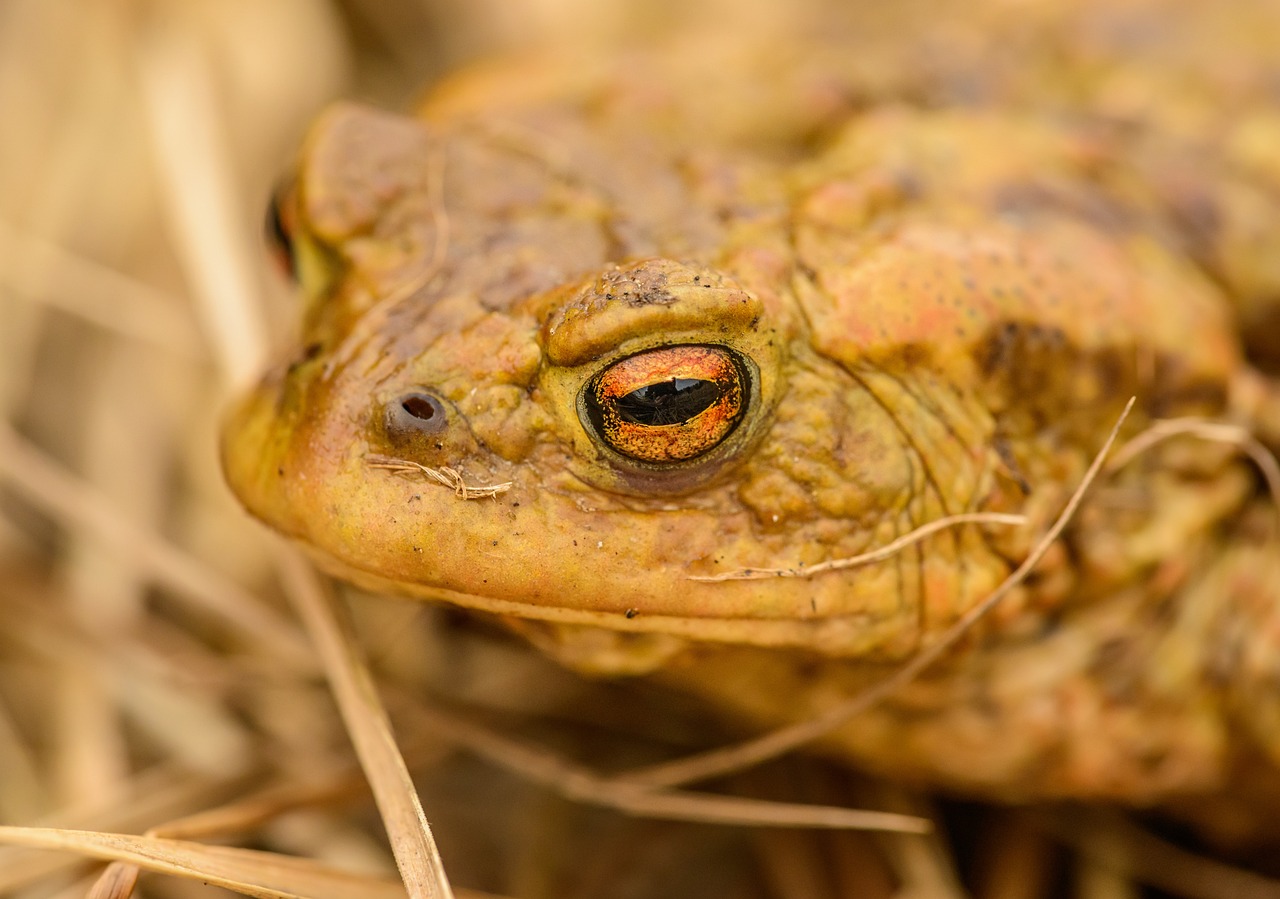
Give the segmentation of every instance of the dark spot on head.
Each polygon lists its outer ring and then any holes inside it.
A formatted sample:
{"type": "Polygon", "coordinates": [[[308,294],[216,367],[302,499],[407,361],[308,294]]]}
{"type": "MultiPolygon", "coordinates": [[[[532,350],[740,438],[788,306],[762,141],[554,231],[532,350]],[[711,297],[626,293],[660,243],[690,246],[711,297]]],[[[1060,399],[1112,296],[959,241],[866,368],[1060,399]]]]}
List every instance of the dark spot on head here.
{"type": "Polygon", "coordinates": [[[998,371],[1011,365],[1017,350],[1017,346],[1023,327],[1019,322],[1007,321],[991,330],[983,341],[978,353],[979,365],[984,376],[990,377],[998,371]]]}
{"type": "Polygon", "coordinates": [[[1029,414],[1026,426],[1082,436],[1096,431],[1099,402],[1118,404],[1133,395],[1141,396],[1145,413],[1153,418],[1186,415],[1220,416],[1226,405],[1226,385],[1193,368],[1180,355],[1161,353],[1140,364],[1131,344],[1086,350],[1073,343],[1062,329],[1013,320],[991,328],[974,346],[974,358],[985,380],[984,390],[995,390],[1029,414]],[[1085,396],[1094,397],[1087,406],[1073,406],[1076,399],[1085,396]]]}
{"type": "Polygon", "coordinates": [[[910,367],[917,367],[922,365],[927,362],[930,356],[929,350],[925,346],[913,343],[903,345],[899,351],[899,356],[904,365],[910,367]]]}
{"type": "Polygon", "coordinates": [[[1066,217],[1081,221],[1107,234],[1116,235],[1132,232],[1140,225],[1137,212],[1117,202],[1114,198],[1098,187],[1083,182],[1031,182],[1025,181],[1001,185],[995,192],[992,201],[995,213],[1017,221],[1031,221],[1048,217],[1066,217]]]}

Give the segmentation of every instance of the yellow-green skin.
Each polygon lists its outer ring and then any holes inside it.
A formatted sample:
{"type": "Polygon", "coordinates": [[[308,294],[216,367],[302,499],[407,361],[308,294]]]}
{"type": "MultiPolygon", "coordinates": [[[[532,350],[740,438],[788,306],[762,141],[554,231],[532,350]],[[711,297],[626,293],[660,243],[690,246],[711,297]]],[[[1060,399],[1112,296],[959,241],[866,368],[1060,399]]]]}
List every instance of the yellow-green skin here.
{"type": "MultiPolygon", "coordinates": [[[[235,410],[223,451],[230,485],[253,514],[306,545],[331,571],[366,586],[495,612],[570,665],[599,673],[654,673],[764,725],[794,720],[829,706],[921,649],[1005,579],[1061,509],[1130,396],[1138,397],[1125,436],[1162,417],[1207,416],[1266,431],[1259,411],[1276,405],[1263,369],[1277,363],[1280,282],[1280,4],[1256,2],[1186,11],[1183,4],[1005,4],[851,14],[811,40],[703,38],[640,52],[537,61],[468,73],[439,89],[415,120],[344,104],[322,116],[306,144],[286,211],[308,307],[297,352],[235,410]],[[648,467],[609,451],[584,425],[577,406],[585,382],[613,361],[644,349],[681,343],[727,345],[752,360],[757,375],[747,416],[724,444],[689,463],[648,467]],[[704,582],[690,578],[749,568],[807,565],[866,552],[943,515],[977,511],[1024,513],[1029,526],[965,525],[946,530],[878,564],[804,578],[704,582]],[[448,427],[417,443],[389,437],[384,412],[418,389],[443,399],[448,427]],[[470,501],[429,480],[371,465],[379,455],[458,472],[469,487],[511,483],[508,492],[470,501]]],[[[1180,437],[1105,478],[1037,572],[925,677],[830,737],[825,747],[889,775],[1002,798],[1109,797],[1142,804],[1218,794],[1280,762],[1280,557],[1257,472],[1230,448],[1180,437]]]]}

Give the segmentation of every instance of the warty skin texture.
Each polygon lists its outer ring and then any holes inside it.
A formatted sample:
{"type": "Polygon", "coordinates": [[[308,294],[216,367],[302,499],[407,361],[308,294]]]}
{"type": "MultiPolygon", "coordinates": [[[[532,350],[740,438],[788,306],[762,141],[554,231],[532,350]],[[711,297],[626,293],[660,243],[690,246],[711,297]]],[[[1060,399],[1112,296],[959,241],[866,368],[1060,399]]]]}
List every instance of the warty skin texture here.
{"type": "MultiPolygon", "coordinates": [[[[927,645],[1006,578],[1061,509],[1129,397],[1138,398],[1124,437],[1160,419],[1194,416],[1233,421],[1274,436],[1269,340],[1247,326],[1273,315],[1280,277],[1265,261],[1279,250],[1257,223],[1280,210],[1280,179],[1252,148],[1275,112],[1245,76],[1227,105],[1184,90],[1189,67],[1209,51],[1179,31],[1143,51],[1101,39],[1047,69],[1035,43],[1068,40],[997,21],[985,36],[989,58],[962,41],[923,68],[928,29],[851,65],[846,43],[777,46],[767,65],[747,49],[677,46],[590,62],[538,61],[476,71],[438,89],[415,120],[344,104],[316,123],[281,207],[309,298],[298,350],[232,413],[223,448],[229,483],[253,514],[307,546],[327,569],[364,586],[493,612],[567,664],[597,674],[651,673],[763,725],[794,720],[830,707],[927,645]],[[724,440],[691,460],[649,465],[614,451],[594,432],[582,405],[586,385],[622,359],[670,346],[714,346],[744,361],[746,412],[724,440]],[[1028,525],[957,525],[878,564],[810,577],[707,582],[695,578],[743,569],[803,566],[871,551],[925,523],[960,512],[1019,513],[1028,525]],[[468,486],[511,484],[495,497],[465,500],[446,487],[370,464],[386,457],[457,472],[468,486]],[[1162,103],[1126,120],[1114,110],[1134,84],[1162,103]],[[402,402],[420,392],[436,403],[426,426],[404,419],[402,402]]],[[[1035,574],[927,675],[828,738],[825,748],[895,777],[1008,799],[1075,797],[1175,803],[1244,790],[1266,797],[1279,759],[1280,557],[1258,473],[1231,448],[1179,437],[1107,475],[1035,574]]],[[[1201,86],[1230,79],[1211,67],[1201,86]]],[[[1132,6],[1136,22],[1160,11],[1132,6]]]]}

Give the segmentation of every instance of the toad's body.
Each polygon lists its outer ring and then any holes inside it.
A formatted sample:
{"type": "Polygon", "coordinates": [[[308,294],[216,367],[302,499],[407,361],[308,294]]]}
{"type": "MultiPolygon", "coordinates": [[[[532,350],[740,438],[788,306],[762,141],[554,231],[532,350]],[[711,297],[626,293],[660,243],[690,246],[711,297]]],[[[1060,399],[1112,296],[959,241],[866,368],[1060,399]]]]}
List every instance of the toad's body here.
{"type": "MultiPolygon", "coordinates": [[[[1275,364],[1280,278],[1280,9],[1272,2],[1187,14],[1135,4],[995,7],[989,20],[866,21],[807,44],[694,41],[650,54],[473,73],[438,92],[417,121],[341,106],[317,124],[280,211],[310,303],[299,349],[234,415],[224,448],[229,481],[250,509],[346,577],[380,589],[442,599],[505,616],[570,665],[601,672],[653,672],[764,724],[794,720],[829,707],[930,643],[1007,577],[1064,505],[1130,395],[1138,398],[1126,435],[1159,418],[1203,416],[1261,429],[1274,395],[1254,367],[1275,364]],[[868,552],[940,517],[969,512],[1021,513],[1029,524],[957,524],[874,564],[798,578],[699,580],[743,569],[804,566],[868,552]],[[413,465],[459,476],[468,488],[511,484],[491,497],[466,500],[413,465]]],[[[1280,564],[1259,477],[1231,448],[1180,437],[1105,477],[1036,573],[930,672],[831,736],[827,746],[887,774],[1008,798],[1083,796],[1147,802],[1219,791],[1242,769],[1280,765],[1280,564]]]]}

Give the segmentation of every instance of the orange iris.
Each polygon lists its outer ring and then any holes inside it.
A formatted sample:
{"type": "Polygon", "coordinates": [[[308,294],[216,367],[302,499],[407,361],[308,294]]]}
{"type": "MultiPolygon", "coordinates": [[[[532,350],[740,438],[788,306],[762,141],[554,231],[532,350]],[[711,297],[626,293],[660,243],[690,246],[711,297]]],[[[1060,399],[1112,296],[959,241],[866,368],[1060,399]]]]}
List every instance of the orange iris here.
{"type": "Polygon", "coordinates": [[[654,463],[683,462],[707,452],[724,440],[740,422],[746,407],[747,381],[746,368],[732,351],[718,346],[686,345],[646,351],[617,362],[592,379],[586,387],[585,404],[588,417],[601,439],[616,452],[639,461],[654,463]]]}

